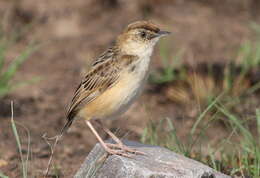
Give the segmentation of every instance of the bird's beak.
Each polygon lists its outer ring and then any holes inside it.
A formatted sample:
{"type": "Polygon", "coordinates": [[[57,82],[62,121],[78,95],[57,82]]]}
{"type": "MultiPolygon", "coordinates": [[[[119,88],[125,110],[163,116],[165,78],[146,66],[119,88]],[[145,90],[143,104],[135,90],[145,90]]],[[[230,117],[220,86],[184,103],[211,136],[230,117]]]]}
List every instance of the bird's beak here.
{"type": "Polygon", "coordinates": [[[153,34],[151,38],[156,38],[165,36],[170,34],[170,32],[166,31],[164,31],[160,30],[160,31],[154,34],[154,36],[153,34]]]}
{"type": "Polygon", "coordinates": [[[165,36],[171,34],[171,32],[165,31],[160,30],[157,34],[159,37],[165,36]]]}

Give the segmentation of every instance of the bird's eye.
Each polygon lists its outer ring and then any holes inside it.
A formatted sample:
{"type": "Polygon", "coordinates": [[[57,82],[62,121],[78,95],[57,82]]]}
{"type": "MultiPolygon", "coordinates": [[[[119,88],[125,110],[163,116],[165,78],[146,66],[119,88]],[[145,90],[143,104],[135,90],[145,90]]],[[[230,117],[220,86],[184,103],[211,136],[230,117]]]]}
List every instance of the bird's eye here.
{"type": "Polygon", "coordinates": [[[142,38],[146,38],[146,32],[142,31],[140,34],[140,35],[142,38]]]}

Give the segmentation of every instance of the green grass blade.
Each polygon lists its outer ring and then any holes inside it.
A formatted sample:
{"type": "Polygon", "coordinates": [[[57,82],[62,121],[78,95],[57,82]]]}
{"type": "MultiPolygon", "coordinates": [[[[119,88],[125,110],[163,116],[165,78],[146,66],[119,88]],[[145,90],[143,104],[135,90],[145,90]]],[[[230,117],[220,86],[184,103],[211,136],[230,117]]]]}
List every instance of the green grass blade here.
{"type": "Polygon", "coordinates": [[[239,129],[243,136],[245,136],[246,139],[248,143],[254,143],[254,139],[252,135],[249,130],[245,127],[243,125],[239,119],[224,108],[220,106],[216,105],[216,108],[224,114],[231,122],[235,126],[239,129]]]}
{"type": "Polygon", "coordinates": [[[196,129],[203,118],[207,113],[210,109],[212,109],[222,96],[224,94],[221,94],[217,97],[216,97],[200,115],[193,126],[190,133],[192,134],[190,135],[193,135],[196,129]]]}
{"type": "Polygon", "coordinates": [[[1,79],[1,83],[8,83],[9,80],[10,82],[10,79],[14,76],[18,69],[24,61],[28,59],[28,58],[36,48],[34,48],[30,47],[26,50],[13,61],[8,68],[7,71],[2,74],[1,79]]]}
{"type": "Polygon", "coordinates": [[[0,42],[0,75],[1,77],[1,72],[3,68],[4,62],[5,57],[6,47],[4,44],[4,42],[0,42]]]}
{"type": "MultiPolygon", "coordinates": [[[[258,138],[260,138],[260,109],[256,109],[256,116],[257,126],[258,138]]],[[[260,139],[258,140],[259,142],[260,145],[260,139]]],[[[259,161],[260,161],[260,160],[259,159],[259,161]]]]}
{"type": "Polygon", "coordinates": [[[27,178],[27,170],[26,172],[27,168],[25,167],[27,167],[24,161],[22,153],[22,149],[20,140],[19,135],[17,131],[16,125],[13,116],[14,118],[13,107],[13,102],[11,102],[11,124],[12,128],[15,138],[17,146],[19,151],[20,157],[22,164],[22,168],[23,178],[27,178]]]}
{"type": "Polygon", "coordinates": [[[31,145],[31,138],[29,129],[24,126],[24,125],[17,123],[15,124],[17,124],[22,127],[23,127],[27,134],[28,141],[27,146],[27,153],[25,163],[25,172],[28,173],[28,167],[29,163],[28,165],[30,153],[31,148],[30,143],[31,145]]]}
{"type": "Polygon", "coordinates": [[[173,142],[176,143],[177,147],[177,151],[183,154],[185,154],[186,151],[184,146],[181,142],[176,133],[176,129],[173,124],[171,120],[167,117],[166,119],[168,124],[167,124],[169,127],[171,132],[170,133],[170,138],[173,139],[173,142]]]}
{"type": "Polygon", "coordinates": [[[206,122],[202,127],[203,128],[199,130],[201,131],[196,135],[195,139],[193,136],[195,136],[190,133],[189,136],[189,146],[188,150],[192,151],[193,147],[197,144],[198,144],[198,142],[204,138],[206,134],[205,134],[207,129],[208,129],[211,123],[212,122],[214,121],[217,115],[217,113],[215,113],[211,118],[211,119],[206,122]]]}
{"type": "Polygon", "coordinates": [[[148,135],[148,129],[149,128],[145,127],[143,132],[141,136],[141,142],[144,143],[146,142],[148,135]]]}
{"type": "Polygon", "coordinates": [[[257,83],[247,90],[246,93],[248,95],[250,95],[254,93],[258,90],[260,89],[260,82],[257,82],[257,83]]]}

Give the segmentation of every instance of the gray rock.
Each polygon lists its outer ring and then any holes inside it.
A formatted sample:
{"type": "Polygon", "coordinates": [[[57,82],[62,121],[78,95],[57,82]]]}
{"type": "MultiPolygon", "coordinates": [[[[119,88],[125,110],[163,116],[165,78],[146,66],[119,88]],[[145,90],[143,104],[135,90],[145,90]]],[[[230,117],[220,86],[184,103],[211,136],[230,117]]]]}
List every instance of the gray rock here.
{"type": "Polygon", "coordinates": [[[207,166],[201,163],[170,151],[167,149],[161,147],[141,144],[136,142],[128,141],[124,141],[125,144],[138,150],[146,153],[148,155],[134,155],[133,158],[128,158],[120,156],[114,155],[108,156],[106,152],[103,149],[100,144],[96,144],[94,148],[89,154],[79,170],[73,178],[230,178],[230,177],[214,170],[207,166]]]}

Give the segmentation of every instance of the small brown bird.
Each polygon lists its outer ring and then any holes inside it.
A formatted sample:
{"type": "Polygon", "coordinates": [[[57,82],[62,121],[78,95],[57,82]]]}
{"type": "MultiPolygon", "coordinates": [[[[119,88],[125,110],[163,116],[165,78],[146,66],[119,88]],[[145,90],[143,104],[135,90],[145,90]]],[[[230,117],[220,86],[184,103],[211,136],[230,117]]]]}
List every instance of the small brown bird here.
{"type": "Polygon", "coordinates": [[[103,147],[109,154],[115,154],[125,156],[129,156],[129,153],[142,153],[126,146],[111,132],[107,128],[102,127],[107,134],[117,143],[115,144],[105,143],[92,125],[91,120],[114,118],[122,113],[127,109],[140,93],[147,78],[150,61],[151,56],[155,45],[159,39],[161,37],[169,34],[169,32],[160,30],[157,26],[150,22],[146,21],[139,21],[129,24],[126,29],[117,37],[115,45],[99,56],[94,62],[90,70],[82,80],[75,93],[67,113],[67,117],[68,121],[62,130],[61,134],[69,128],[76,116],[85,119],[86,123],[103,147]]]}

